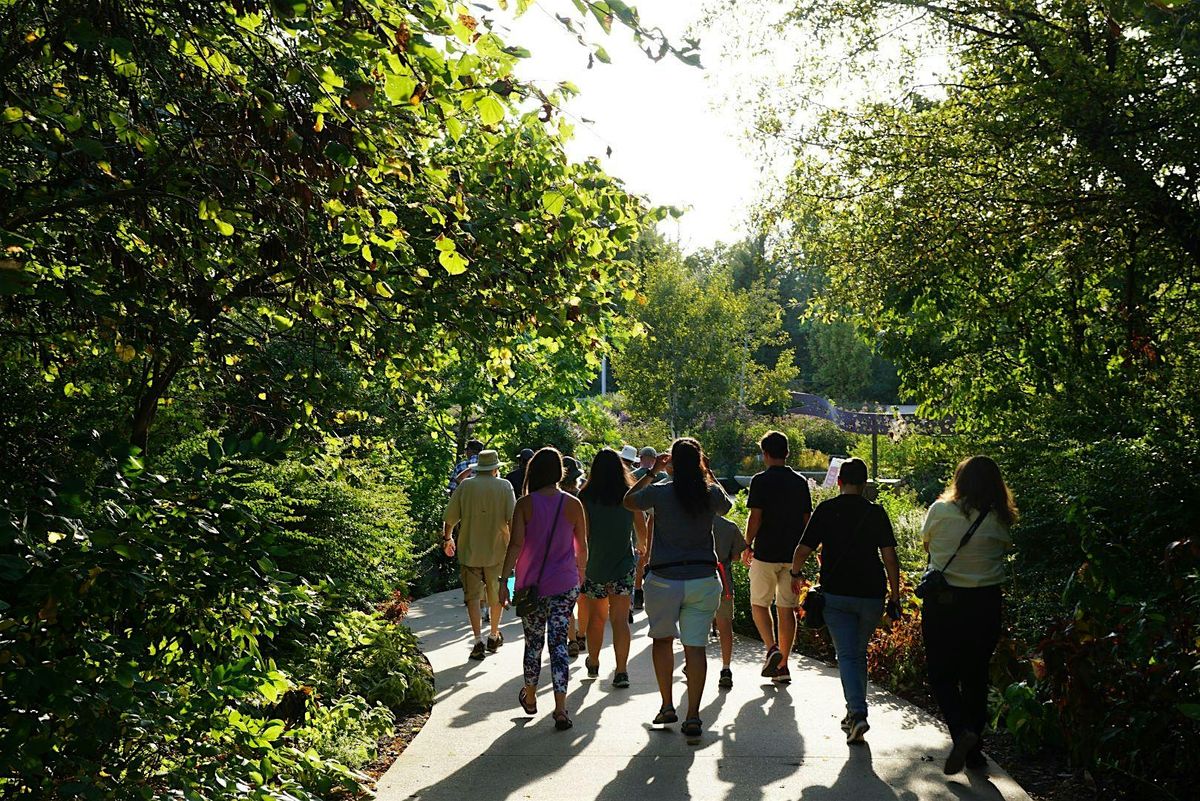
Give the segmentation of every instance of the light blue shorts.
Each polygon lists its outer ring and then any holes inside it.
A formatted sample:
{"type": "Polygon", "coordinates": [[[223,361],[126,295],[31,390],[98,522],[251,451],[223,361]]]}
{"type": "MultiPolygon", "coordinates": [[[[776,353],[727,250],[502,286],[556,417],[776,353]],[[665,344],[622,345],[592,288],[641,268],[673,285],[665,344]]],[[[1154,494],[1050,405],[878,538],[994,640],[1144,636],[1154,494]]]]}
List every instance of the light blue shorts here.
{"type": "Polygon", "coordinates": [[[722,584],[716,573],[708,577],[692,579],[668,579],[649,572],[643,583],[645,611],[649,621],[649,636],[654,639],[679,638],[684,646],[704,647],[707,643],[713,618],[721,602],[722,584]]]}

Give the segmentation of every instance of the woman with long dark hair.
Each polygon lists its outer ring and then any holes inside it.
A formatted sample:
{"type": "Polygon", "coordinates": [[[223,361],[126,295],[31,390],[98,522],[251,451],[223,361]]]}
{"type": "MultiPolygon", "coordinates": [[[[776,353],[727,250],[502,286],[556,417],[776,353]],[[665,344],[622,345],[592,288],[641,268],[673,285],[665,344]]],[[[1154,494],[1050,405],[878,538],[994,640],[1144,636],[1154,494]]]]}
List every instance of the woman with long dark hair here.
{"type": "Polygon", "coordinates": [[[1006,554],[1013,544],[1009,530],[1017,518],[1017,508],[996,462],[987,456],[974,456],[959,463],[950,486],[928,511],[922,532],[931,567],[943,572],[949,590],[923,598],[922,623],[929,681],[952,736],[953,746],[943,769],[946,774],[957,773],[965,767],[983,771],[987,764],[982,752],[982,737],[987,719],[989,664],[1000,637],[1002,621],[1002,586],[1006,578],[1006,554]]]}
{"type": "Polygon", "coordinates": [[[718,576],[713,531],[713,519],[730,511],[731,501],[713,477],[700,444],[692,438],[681,438],[674,441],[669,454],[658,455],[653,468],[626,493],[623,506],[633,512],[654,510],[654,534],[644,582],[645,608],[650,624],[653,662],[663,704],[652,723],[659,728],[678,721],[673,701],[674,639],[680,639],[684,648],[688,709],[681,731],[689,737],[699,737],[703,731],[699,710],[706,677],[706,645],[713,618],[721,600],[722,584],[718,576]],[[670,464],[673,480],[651,485],[654,476],[670,464]]]}
{"type": "Polygon", "coordinates": [[[635,530],[639,549],[644,549],[647,537],[644,515],[630,511],[623,506],[624,496],[634,481],[617,451],[605,447],[594,456],[586,485],[578,492],[588,519],[588,561],[586,575],[580,600],[581,619],[588,620],[587,642],[588,654],[585,664],[589,678],[599,676],[599,659],[603,644],[605,621],[611,624],[615,657],[614,688],[626,688],[630,685],[627,664],[631,638],[628,620],[637,558],[633,545],[635,530]]]}
{"type": "Polygon", "coordinates": [[[517,501],[512,520],[510,540],[501,574],[501,601],[508,604],[507,580],[517,567],[517,591],[530,587],[535,588],[537,597],[534,611],[521,618],[524,631],[524,684],[517,701],[528,715],[536,714],[536,694],[541,668],[541,652],[548,635],[555,708],[553,714],[556,730],[566,730],[573,725],[566,708],[569,661],[567,641],[569,620],[587,560],[587,521],[581,502],[558,487],[564,475],[561,455],[555,448],[543,448],[534,455],[526,469],[525,484],[526,494],[517,501]]]}

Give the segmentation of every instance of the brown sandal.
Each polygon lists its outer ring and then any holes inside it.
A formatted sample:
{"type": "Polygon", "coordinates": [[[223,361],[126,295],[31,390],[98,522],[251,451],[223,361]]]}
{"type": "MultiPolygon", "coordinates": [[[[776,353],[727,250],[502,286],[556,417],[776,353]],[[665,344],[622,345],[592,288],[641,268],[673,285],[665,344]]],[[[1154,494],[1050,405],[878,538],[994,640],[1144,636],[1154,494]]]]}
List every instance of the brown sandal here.
{"type": "Polygon", "coordinates": [[[563,731],[570,729],[574,725],[566,710],[560,712],[555,710],[552,714],[556,730],[563,731]]]}
{"type": "Polygon", "coordinates": [[[518,692],[518,702],[527,715],[533,716],[537,714],[536,697],[532,704],[526,704],[525,695],[525,687],[522,687],[518,692]]]}

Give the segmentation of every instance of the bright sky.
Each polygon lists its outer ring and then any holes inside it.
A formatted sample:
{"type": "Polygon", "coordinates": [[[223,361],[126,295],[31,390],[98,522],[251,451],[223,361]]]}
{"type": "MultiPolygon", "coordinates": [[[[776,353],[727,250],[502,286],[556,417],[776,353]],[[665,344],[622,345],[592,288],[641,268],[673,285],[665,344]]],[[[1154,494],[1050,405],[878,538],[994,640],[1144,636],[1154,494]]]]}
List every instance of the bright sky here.
{"type": "MultiPolygon", "coordinates": [[[[603,45],[613,61],[587,69],[588,51],[552,17],[555,12],[578,16],[569,1],[541,0],[511,24],[511,32],[497,31],[507,43],[527,47],[533,54],[521,64],[520,75],[549,88],[562,79],[575,83],[582,91],[566,108],[576,126],[576,139],[567,150],[575,160],[597,155],[609,173],[624,180],[629,189],[657,204],[690,208],[681,219],[664,221],[661,231],[689,251],[721,241],[731,242],[743,237],[747,213],[757,194],[759,167],[740,143],[737,115],[712,107],[719,94],[712,70],[686,66],[671,56],[655,63],[634,45],[630,35],[617,24],[608,37],[593,23],[588,30],[588,40],[603,45]]],[[[672,41],[680,42],[700,11],[701,0],[639,0],[635,3],[646,28],[661,27],[672,41]]],[[[706,66],[718,64],[716,54],[701,35],[702,61],[706,66]]]]}

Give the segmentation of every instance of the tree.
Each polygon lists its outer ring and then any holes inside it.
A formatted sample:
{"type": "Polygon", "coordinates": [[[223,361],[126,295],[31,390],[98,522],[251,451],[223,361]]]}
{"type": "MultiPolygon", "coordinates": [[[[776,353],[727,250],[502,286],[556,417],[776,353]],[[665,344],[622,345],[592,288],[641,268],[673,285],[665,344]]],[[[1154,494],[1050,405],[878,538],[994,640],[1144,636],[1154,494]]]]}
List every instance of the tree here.
{"type": "Polygon", "coordinates": [[[1194,517],[1179,500],[1200,493],[1193,469],[1147,472],[1144,465],[1192,465],[1200,458],[1193,426],[1200,412],[1200,162],[1200,41],[1196,3],[964,2],[803,2],[789,3],[785,23],[834,48],[807,52],[795,100],[764,108],[759,130],[786,138],[798,155],[786,192],[767,211],[824,260],[830,282],[819,302],[827,314],[875,332],[881,352],[896,363],[907,391],[954,415],[975,446],[999,456],[1023,506],[1010,606],[1037,670],[1014,667],[1001,715],[1017,730],[1052,732],[1079,765],[1099,777],[1109,795],[1183,797],[1193,791],[1198,773],[1178,767],[1196,747],[1196,709],[1177,699],[1194,697],[1200,612],[1194,517]],[[884,52],[899,59],[901,94],[813,112],[832,74],[875,85],[884,52]],[[931,81],[922,63],[936,51],[948,62],[931,81]]]}
{"type": "Polygon", "coordinates": [[[427,365],[419,356],[449,339],[486,343],[526,334],[567,339],[593,332],[631,277],[616,255],[640,228],[641,205],[593,163],[569,164],[561,149],[570,128],[551,119],[566,87],[548,95],[512,76],[521,49],[507,46],[482,22],[437,0],[409,8],[393,2],[328,4],[220,3],[159,0],[134,4],[54,3],[8,4],[1,13],[4,112],[0,124],[0,290],[4,291],[0,354],[6,364],[35,364],[51,384],[83,404],[92,389],[79,365],[98,363],[126,400],[124,433],[144,450],[156,413],[182,376],[191,387],[252,382],[278,406],[303,412],[319,402],[320,373],[302,368],[291,384],[245,373],[240,360],[274,339],[308,343],[399,384],[420,379],[427,365]]]}
{"type": "Polygon", "coordinates": [[[858,337],[852,325],[845,322],[836,322],[827,324],[815,324],[810,331],[809,341],[814,372],[814,390],[844,403],[855,403],[865,398],[871,378],[871,355],[869,349],[858,337]]]}
{"type": "Polygon", "coordinates": [[[762,346],[776,342],[780,335],[780,310],[763,289],[736,291],[727,269],[694,272],[674,253],[667,252],[664,257],[649,264],[643,293],[644,303],[631,310],[646,336],[634,338],[614,361],[614,373],[623,387],[626,407],[634,417],[665,420],[673,433],[689,431],[752,405],[782,404],[788,399],[787,386],[795,375],[792,352],[784,351],[774,363],[760,364],[753,358],[762,346]]]}

